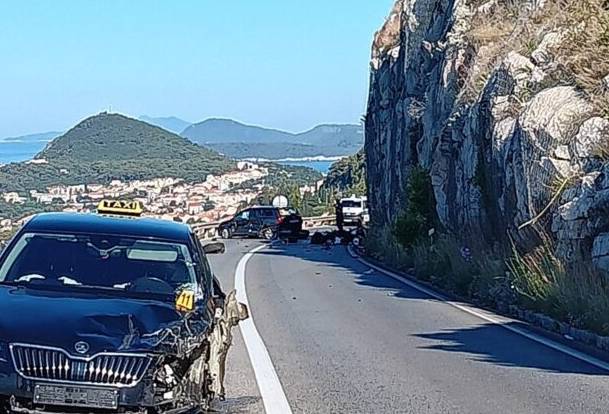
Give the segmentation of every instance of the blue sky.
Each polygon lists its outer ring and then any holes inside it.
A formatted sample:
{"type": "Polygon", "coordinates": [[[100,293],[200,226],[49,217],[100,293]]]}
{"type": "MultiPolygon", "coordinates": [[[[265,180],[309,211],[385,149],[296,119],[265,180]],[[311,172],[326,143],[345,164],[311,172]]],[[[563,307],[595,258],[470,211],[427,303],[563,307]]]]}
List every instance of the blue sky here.
{"type": "Polygon", "coordinates": [[[84,117],[107,109],[132,115],[177,116],[190,121],[199,121],[212,116],[230,117],[246,122],[294,131],[304,130],[323,122],[358,122],[365,109],[369,71],[368,63],[372,38],[391,8],[393,0],[135,0],[1,0],[0,8],[0,137],[68,128],[84,117]]]}

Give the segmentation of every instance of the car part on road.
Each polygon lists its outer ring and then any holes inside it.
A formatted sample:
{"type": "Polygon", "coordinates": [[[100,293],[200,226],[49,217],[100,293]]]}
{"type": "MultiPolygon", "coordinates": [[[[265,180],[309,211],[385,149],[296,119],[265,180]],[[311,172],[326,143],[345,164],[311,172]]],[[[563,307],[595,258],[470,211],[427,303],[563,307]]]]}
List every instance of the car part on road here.
{"type": "Polygon", "coordinates": [[[224,243],[220,242],[214,242],[212,243],[204,244],[203,249],[206,255],[213,254],[224,254],[226,250],[226,247],[224,243]]]}
{"type": "Polygon", "coordinates": [[[227,354],[232,342],[232,328],[242,321],[248,318],[249,314],[247,306],[236,301],[236,291],[232,290],[226,298],[223,308],[218,308],[215,321],[215,327],[210,336],[210,356],[209,369],[212,381],[211,390],[221,401],[225,399],[224,379],[226,370],[225,367],[227,354]]]}
{"type": "Polygon", "coordinates": [[[347,245],[353,241],[358,235],[358,230],[348,231],[344,230],[326,231],[318,231],[314,233],[311,237],[311,244],[318,245],[333,245],[338,244],[347,245]]]}

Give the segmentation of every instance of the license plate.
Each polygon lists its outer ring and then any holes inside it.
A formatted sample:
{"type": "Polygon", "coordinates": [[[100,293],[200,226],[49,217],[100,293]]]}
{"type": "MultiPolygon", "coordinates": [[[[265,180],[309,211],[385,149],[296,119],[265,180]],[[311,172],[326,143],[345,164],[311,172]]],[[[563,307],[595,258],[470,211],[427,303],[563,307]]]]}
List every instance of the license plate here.
{"type": "Polygon", "coordinates": [[[299,223],[299,220],[295,219],[296,220],[291,220],[288,222],[293,223],[296,224],[294,223],[299,223]]]}
{"type": "Polygon", "coordinates": [[[41,384],[36,384],[34,392],[34,402],[37,404],[43,404],[63,406],[73,406],[97,408],[114,409],[118,408],[118,390],[112,389],[93,388],[76,386],[64,386],[41,384]]]}

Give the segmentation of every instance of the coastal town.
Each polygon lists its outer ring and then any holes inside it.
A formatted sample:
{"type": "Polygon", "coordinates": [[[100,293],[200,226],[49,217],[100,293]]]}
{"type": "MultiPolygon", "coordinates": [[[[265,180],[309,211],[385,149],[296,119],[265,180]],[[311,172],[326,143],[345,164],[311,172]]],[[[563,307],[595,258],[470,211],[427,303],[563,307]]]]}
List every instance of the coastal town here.
{"type": "MultiPolygon", "coordinates": [[[[177,178],[167,177],[148,180],[123,181],[115,179],[106,185],[98,184],[58,185],[47,188],[46,191],[30,190],[28,195],[11,192],[0,193],[0,200],[10,204],[22,204],[28,202],[34,202],[43,207],[54,206],[54,210],[72,212],[94,212],[100,200],[126,198],[142,202],[147,207],[144,215],[191,224],[216,222],[232,216],[242,207],[254,203],[266,188],[265,179],[269,174],[268,168],[251,162],[241,161],[234,170],[222,175],[208,175],[204,182],[189,183],[177,178]]],[[[14,228],[22,224],[29,217],[3,217],[0,213],[0,234],[10,233],[14,228]]],[[[322,181],[317,184],[299,187],[301,194],[317,191],[322,181]]]]}

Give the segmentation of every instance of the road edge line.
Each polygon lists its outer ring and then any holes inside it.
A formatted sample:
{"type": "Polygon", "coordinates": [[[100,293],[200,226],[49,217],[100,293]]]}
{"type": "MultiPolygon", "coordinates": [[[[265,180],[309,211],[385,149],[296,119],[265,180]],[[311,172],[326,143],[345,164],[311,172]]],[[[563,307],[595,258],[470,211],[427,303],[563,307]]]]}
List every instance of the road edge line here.
{"type": "MultiPolygon", "coordinates": [[[[372,263],[363,258],[358,254],[354,252],[350,245],[347,249],[353,258],[366,265],[412,288],[433,298],[441,301],[461,311],[501,327],[512,332],[562,353],[606,371],[609,372],[609,363],[580,351],[559,343],[553,340],[517,327],[508,325],[495,317],[500,315],[491,314],[489,311],[478,309],[452,301],[443,295],[419,284],[419,283],[372,263]]],[[[507,321],[520,322],[520,321],[502,317],[507,321]]]]}
{"type": "Polygon", "coordinates": [[[251,307],[248,300],[245,283],[246,266],[250,259],[259,251],[267,247],[266,245],[262,245],[251,250],[239,260],[235,273],[235,285],[237,300],[247,305],[249,312],[249,318],[240,323],[240,329],[256,379],[259,391],[261,395],[266,414],[292,414],[292,411],[265,344],[254,323],[251,307]]]}

